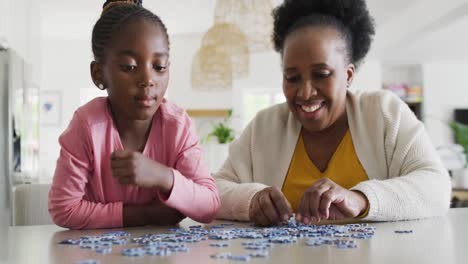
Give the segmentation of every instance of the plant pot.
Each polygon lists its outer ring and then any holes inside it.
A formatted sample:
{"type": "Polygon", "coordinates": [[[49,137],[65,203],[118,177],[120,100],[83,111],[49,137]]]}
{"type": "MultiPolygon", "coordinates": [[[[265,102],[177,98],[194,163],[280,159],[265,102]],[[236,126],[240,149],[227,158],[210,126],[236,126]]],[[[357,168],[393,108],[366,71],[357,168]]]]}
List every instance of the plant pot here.
{"type": "Polygon", "coordinates": [[[208,167],[211,173],[216,173],[221,168],[228,156],[228,152],[229,144],[228,144],[209,143],[211,144],[206,144],[202,145],[204,149],[205,153],[205,159],[208,165],[208,167]]]}

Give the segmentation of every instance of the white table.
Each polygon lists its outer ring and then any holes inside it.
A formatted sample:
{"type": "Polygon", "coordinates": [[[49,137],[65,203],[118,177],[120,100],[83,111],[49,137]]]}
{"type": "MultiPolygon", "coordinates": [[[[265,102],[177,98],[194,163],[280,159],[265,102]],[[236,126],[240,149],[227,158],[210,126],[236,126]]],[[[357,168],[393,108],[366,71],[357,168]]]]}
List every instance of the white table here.
{"type": "MultiPolygon", "coordinates": [[[[368,240],[357,240],[358,249],[339,249],[334,246],[309,247],[305,245],[305,239],[301,239],[299,243],[286,245],[277,245],[271,250],[268,259],[251,259],[248,263],[334,263],[341,264],[345,263],[400,264],[406,263],[417,264],[433,264],[468,263],[468,208],[450,209],[446,216],[413,221],[378,223],[370,223],[377,228],[375,236],[368,240]],[[394,230],[407,230],[412,229],[414,234],[396,234],[394,230]]],[[[53,225],[47,226],[27,226],[9,227],[6,233],[0,238],[3,255],[0,259],[0,263],[19,263],[23,264],[50,263],[76,263],[80,260],[91,258],[98,259],[103,263],[233,263],[234,261],[212,259],[208,256],[217,252],[230,252],[234,254],[240,254],[245,253],[240,240],[234,240],[230,241],[231,246],[223,249],[209,247],[210,240],[188,245],[191,250],[187,253],[179,253],[166,257],[151,256],[137,257],[122,257],[120,251],[122,247],[114,246],[111,255],[101,255],[89,250],[80,249],[80,247],[56,244],[61,240],[71,238],[77,238],[84,235],[101,235],[105,230],[69,231],[53,225]]],[[[137,236],[146,233],[168,232],[168,228],[143,227],[120,229],[137,236]]],[[[186,220],[181,223],[181,227],[187,227],[196,223],[186,220]]],[[[236,223],[236,227],[248,227],[246,223],[236,223]]],[[[216,225],[225,221],[215,221],[216,225]]],[[[123,247],[135,246],[129,244],[123,247]]]]}

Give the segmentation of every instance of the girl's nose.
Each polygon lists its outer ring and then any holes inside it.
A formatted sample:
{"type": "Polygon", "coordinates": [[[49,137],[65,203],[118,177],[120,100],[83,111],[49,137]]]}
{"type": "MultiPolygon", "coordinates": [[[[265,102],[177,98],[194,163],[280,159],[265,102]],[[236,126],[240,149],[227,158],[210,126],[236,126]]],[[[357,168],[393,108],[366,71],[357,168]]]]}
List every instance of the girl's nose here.
{"type": "Polygon", "coordinates": [[[138,86],[141,88],[151,87],[155,85],[155,83],[153,79],[152,68],[150,69],[145,68],[143,69],[142,70],[141,75],[138,86]]]}

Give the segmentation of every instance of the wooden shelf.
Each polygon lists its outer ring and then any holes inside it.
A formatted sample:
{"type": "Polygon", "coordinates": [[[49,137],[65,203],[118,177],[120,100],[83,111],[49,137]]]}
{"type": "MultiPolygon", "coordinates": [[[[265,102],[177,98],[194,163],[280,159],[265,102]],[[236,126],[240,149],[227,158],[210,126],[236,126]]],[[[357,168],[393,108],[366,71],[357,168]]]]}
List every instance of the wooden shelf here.
{"type": "Polygon", "coordinates": [[[187,113],[192,117],[219,117],[223,118],[228,116],[228,113],[229,109],[190,109],[192,110],[187,110],[187,113]]]}
{"type": "Polygon", "coordinates": [[[421,102],[417,102],[405,101],[406,104],[411,105],[420,105],[423,103],[421,102]]]}
{"type": "Polygon", "coordinates": [[[456,197],[461,200],[467,200],[468,198],[468,189],[453,189],[452,193],[452,197],[456,197]]]}

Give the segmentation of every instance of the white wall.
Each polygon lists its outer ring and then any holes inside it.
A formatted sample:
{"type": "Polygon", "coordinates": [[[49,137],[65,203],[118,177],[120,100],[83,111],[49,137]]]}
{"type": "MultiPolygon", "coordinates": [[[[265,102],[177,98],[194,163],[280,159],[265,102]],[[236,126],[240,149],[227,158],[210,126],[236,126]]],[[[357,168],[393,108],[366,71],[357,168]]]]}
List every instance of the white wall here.
{"type": "Polygon", "coordinates": [[[40,151],[39,155],[40,173],[40,178],[45,179],[53,176],[59,151],[58,137],[67,126],[74,112],[80,105],[80,89],[95,87],[91,80],[89,66],[92,59],[91,46],[90,41],[86,39],[54,39],[48,38],[42,40],[42,74],[40,82],[40,86],[42,91],[60,91],[62,94],[62,112],[60,125],[56,126],[40,126],[40,151]]]}
{"type": "Polygon", "coordinates": [[[281,59],[279,54],[273,51],[265,51],[267,52],[250,53],[250,65],[249,74],[246,78],[235,80],[233,84],[232,99],[233,97],[233,113],[234,117],[232,121],[232,125],[238,135],[240,134],[248,122],[250,122],[244,112],[243,98],[248,91],[257,90],[269,91],[268,90],[282,92],[282,85],[283,77],[282,79],[281,59]]]}
{"type": "Polygon", "coordinates": [[[0,38],[5,38],[10,36],[10,19],[11,1],[5,0],[0,0],[0,38]]]}
{"type": "Polygon", "coordinates": [[[0,36],[6,38],[8,42],[10,47],[14,48],[19,54],[25,57],[27,48],[26,49],[27,44],[26,42],[28,30],[27,15],[27,11],[30,7],[28,5],[30,1],[28,0],[19,0],[14,2],[6,0],[0,0],[0,36]]]}
{"type": "Polygon", "coordinates": [[[383,66],[383,82],[387,84],[406,84],[411,86],[416,85],[421,86],[423,81],[422,72],[422,67],[419,63],[418,65],[387,65],[383,66]]]}
{"type": "Polygon", "coordinates": [[[352,84],[350,88],[352,90],[358,90],[373,91],[377,90],[382,89],[382,69],[380,61],[376,60],[363,61],[365,62],[359,67],[356,73],[352,84]]]}
{"type": "Polygon", "coordinates": [[[234,85],[234,89],[242,89],[269,88],[277,90],[282,90],[282,76],[281,59],[279,54],[273,51],[265,51],[267,52],[251,53],[250,56],[250,65],[249,74],[247,78],[235,80],[234,85]]]}
{"type": "MultiPolygon", "coordinates": [[[[39,0],[18,0],[12,1],[4,0],[0,0],[0,38],[5,38],[9,45],[9,47],[13,49],[31,65],[37,65],[40,61],[40,41],[39,41],[41,30],[39,0]]],[[[33,67],[32,77],[34,81],[38,80],[40,74],[38,67],[33,67]]]]}
{"type": "Polygon", "coordinates": [[[447,121],[453,118],[453,112],[454,108],[468,108],[468,63],[427,63],[423,65],[423,101],[424,105],[423,110],[424,121],[428,131],[429,135],[436,146],[444,145],[453,143],[453,139],[451,131],[447,125],[447,121]]]}
{"type": "Polygon", "coordinates": [[[191,73],[192,61],[200,45],[202,34],[184,34],[182,35],[170,36],[171,47],[170,56],[171,63],[170,76],[167,99],[186,109],[224,109],[232,107],[232,91],[193,91],[191,83],[191,73]]]}

